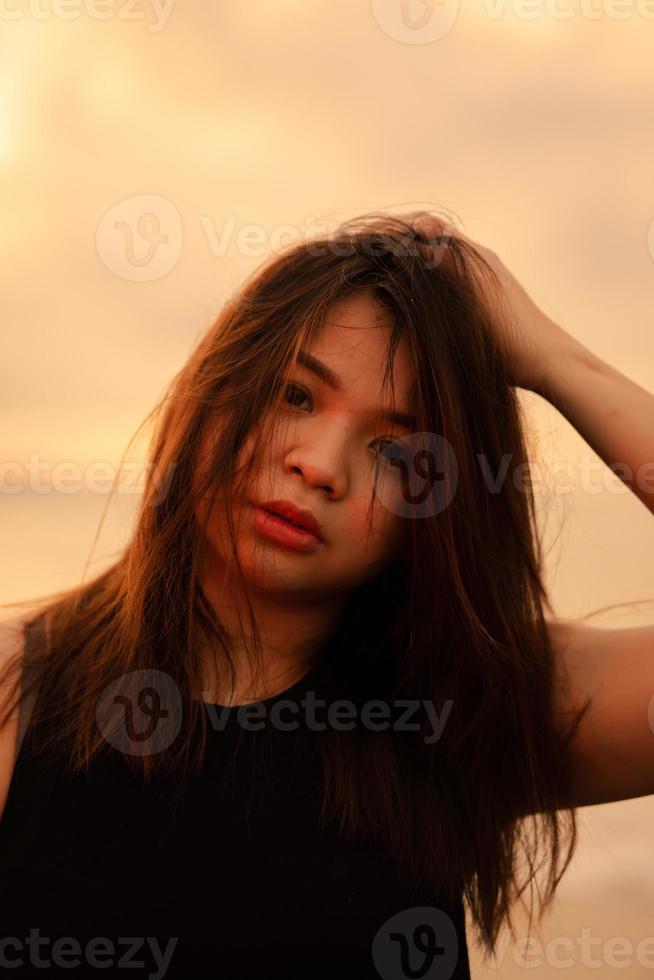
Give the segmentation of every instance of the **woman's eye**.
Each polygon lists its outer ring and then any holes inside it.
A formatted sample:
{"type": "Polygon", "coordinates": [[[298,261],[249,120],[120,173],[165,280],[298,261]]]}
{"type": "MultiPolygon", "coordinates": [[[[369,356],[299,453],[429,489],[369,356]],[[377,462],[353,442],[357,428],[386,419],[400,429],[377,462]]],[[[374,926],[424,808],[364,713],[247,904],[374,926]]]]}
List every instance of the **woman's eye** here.
{"type": "MultiPolygon", "coordinates": [[[[378,454],[391,463],[396,460],[401,459],[407,463],[409,462],[409,451],[407,447],[398,441],[386,438],[377,440],[377,445],[379,448],[378,454]]],[[[286,386],[285,393],[285,400],[295,408],[300,408],[303,401],[310,401],[310,396],[306,391],[297,385],[291,383],[286,386]]]]}
{"type": "MultiPolygon", "coordinates": [[[[289,401],[289,394],[294,395],[300,402],[304,399],[308,399],[309,396],[307,394],[304,390],[293,384],[289,384],[286,388],[285,395],[287,401],[289,401]]],[[[293,407],[299,407],[296,402],[293,407]]]]}
{"type": "Polygon", "coordinates": [[[397,441],[388,439],[384,439],[377,441],[380,448],[379,454],[390,462],[400,459],[408,464],[410,457],[408,447],[397,441]]]}

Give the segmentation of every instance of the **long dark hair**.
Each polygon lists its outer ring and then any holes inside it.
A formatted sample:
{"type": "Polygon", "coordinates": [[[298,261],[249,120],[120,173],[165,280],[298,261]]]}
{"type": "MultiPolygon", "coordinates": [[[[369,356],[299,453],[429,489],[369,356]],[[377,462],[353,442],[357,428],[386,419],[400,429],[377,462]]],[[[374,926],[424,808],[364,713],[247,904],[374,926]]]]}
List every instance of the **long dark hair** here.
{"type": "MultiPolygon", "coordinates": [[[[262,421],[282,403],[285,384],[301,351],[320,328],[330,304],[357,289],[367,289],[393,316],[388,372],[398,339],[406,337],[416,370],[416,407],[419,432],[436,434],[452,450],[441,457],[443,488],[457,486],[446,507],[409,525],[409,550],[354,593],[330,641],[329,659],[333,690],[359,698],[369,692],[389,698],[429,698],[438,709],[451,700],[451,710],[440,739],[427,745],[422,735],[329,731],[322,741],[324,776],[323,820],[335,822],[342,834],[379,839],[413,875],[455,900],[464,895],[487,952],[493,952],[500,926],[545,859],[548,863],[541,917],[571,859],[576,841],[575,810],[562,805],[570,785],[566,749],[580,714],[565,732],[554,722],[554,658],[543,612],[551,607],[542,578],[542,546],[536,526],[534,498],[528,483],[509,478],[513,471],[529,471],[520,404],[492,326],[491,300],[499,284],[484,258],[449,226],[448,236],[431,243],[405,219],[376,213],[354,218],[329,235],[295,244],[270,258],[226,304],[145,422],[154,423],[145,487],[133,536],[118,560],[91,582],[43,600],[28,622],[40,628],[43,654],[23,662],[36,673],[20,693],[20,675],[4,705],[12,707],[39,685],[29,731],[36,749],[58,751],[70,771],[80,770],[107,749],[111,718],[98,725],[98,704],[113,686],[143,670],[170,677],[183,709],[178,737],[162,751],[129,755],[125,761],[147,781],[156,770],[180,781],[201,762],[208,722],[198,699],[204,659],[217,653],[218,672],[232,669],[225,630],[198,584],[203,535],[193,510],[199,495],[217,494],[251,471],[235,464],[247,435],[260,435],[262,421]],[[509,458],[510,474],[491,491],[487,480],[509,458]],[[203,455],[204,437],[219,418],[220,436],[203,455]],[[523,881],[518,870],[522,858],[528,860],[523,881]]],[[[253,617],[253,662],[261,650],[253,617]]],[[[116,704],[115,727],[120,726],[122,708],[116,704]]],[[[224,514],[234,542],[229,508],[224,514]]]]}

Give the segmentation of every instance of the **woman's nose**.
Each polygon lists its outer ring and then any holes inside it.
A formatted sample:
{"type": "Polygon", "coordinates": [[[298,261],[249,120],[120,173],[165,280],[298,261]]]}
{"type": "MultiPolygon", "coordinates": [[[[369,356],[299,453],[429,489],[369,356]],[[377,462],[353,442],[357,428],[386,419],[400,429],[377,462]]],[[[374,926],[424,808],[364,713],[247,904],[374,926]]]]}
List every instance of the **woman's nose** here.
{"type": "Polygon", "coordinates": [[[289,455],[286,462],[289,471],[302,475],[306,483],[313,489],[324,489],[332,499],[338,499],[346,492],[347,478],[345,472],[334,456],[326,457],[324,450],[318,446],[314,453],[297,451],[289,455]]]}

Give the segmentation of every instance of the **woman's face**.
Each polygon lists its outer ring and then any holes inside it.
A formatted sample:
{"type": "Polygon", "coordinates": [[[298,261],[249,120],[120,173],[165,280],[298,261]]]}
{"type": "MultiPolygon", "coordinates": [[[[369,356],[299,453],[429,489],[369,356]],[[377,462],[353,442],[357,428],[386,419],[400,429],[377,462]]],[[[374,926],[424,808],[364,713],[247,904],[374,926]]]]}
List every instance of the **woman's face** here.
{"type": "MultiPolygon", "coordinates": [[[[383,419],[381,397],[385,361],[391,328],[390,314],[377,304],[369,290],[361,290],[332,305],[309,353],[322,377],[307,363],[298,366],[285,393],[281,418],[264,420],[264,432],[270,421],[277,423],[272,438],[266,439],[250,485],[231,498],[239,558],[248,583],[253,587],[282,594],[325,596],[346,593],[379,573],[401,551],[407,530],[400,503],[401,471],[390,460],[396,454],[388,444],[412,433],[414,425],[383,419]],[[302,551],[278,540],[268,518],[257,506],[273,501],[288,501],[303,511],[310,512],[319,526],[320,540],[302,551]],[[370,529],[367,510],[376,481],[380,496],[375,498],[370,529]]],[[[395,411],[410,414],[413,374],[405,339],[400,340],[394,359],[395,411]]],[[[210,570],[223,569],[230,550],[221,506],[214,507],[206,531],[210,570]]],[[[199,522],[204,520],[206,504],[201,500],[195,509],[199,522]]],[[[241,450],[247,459],[253,450],[250,437],[241,450]]],[[[408,450],[408,441],[403,438],[403,451],[408,450]]]]}

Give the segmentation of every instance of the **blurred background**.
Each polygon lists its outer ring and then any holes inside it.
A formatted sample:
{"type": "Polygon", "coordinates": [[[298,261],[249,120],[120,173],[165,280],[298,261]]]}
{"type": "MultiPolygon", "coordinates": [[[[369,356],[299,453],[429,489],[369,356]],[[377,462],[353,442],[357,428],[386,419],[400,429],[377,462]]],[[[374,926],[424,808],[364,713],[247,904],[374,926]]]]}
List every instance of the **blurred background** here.
{"type": "MultiPolygon", "coordinates": [[[[594,352],[649,390],[654,390],[654,251],[652,175],[654,171],[654,4],[649,0],[303,0],[191,2],[172,0],[3,0],[0,7],[0,271],[3,298],[1,375],[0,603],[71,586],[103,569],[128,540],[147,446],[136,442],[119,470],[128,443],[232,291],[271,253],[301,237],[368,210],[448,209],[468,235],[495,250],[544,311],[594,352]],[[109,499],[108,490],[117,477],[123,489],[109,499]]],[[[654,796],[579,809],[580,843],[540,935],[540,945],[525,946],[528,924],[518,915],[518,943],[506,934],[496,961],[484,962],[469,931],[472,976],[607,976],[650,977],[654,968],[654,796]]],[[[547,576],[558,615],[575,617],[607,604],[653,597],[654,519],[555,410],[536,396],[521,391],[533,454],[545,478],[536,499],[548,545],[547,576]]],[[[635,625],[654,621],[654,604],[605,613],[594,625],[635,625]]]]}

